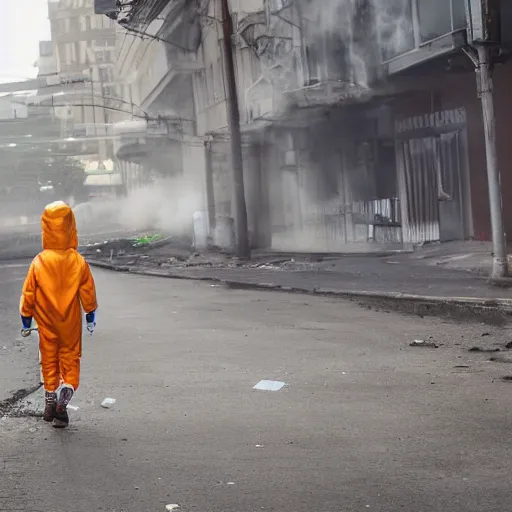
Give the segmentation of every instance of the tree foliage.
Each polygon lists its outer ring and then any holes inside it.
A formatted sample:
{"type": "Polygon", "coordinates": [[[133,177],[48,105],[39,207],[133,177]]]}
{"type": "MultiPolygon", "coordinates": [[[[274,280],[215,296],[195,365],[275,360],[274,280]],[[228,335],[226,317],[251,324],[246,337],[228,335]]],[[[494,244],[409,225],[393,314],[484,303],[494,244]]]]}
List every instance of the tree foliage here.
{"type": "Polygon", "coordinates": [[[64,198],[72,196],[81,196],[84,192],[84,184],[86,177],[85,169],[83,163],[78,159],[71,157],[52,157],[44,159],[41,163],[37,174],[37,178],[39,187],[51,186],[56,194],[64,198]]]}
{"type": "Polygon", "coordinates": [[[36,195],[42,194],[48,198],[53,197],[65,200],[71,197],[81,198],[85,192],[84,184],[86,175],[83,163],[76,158],[64,156],[53,157],[23,158],[18,162],[13,172],[9,173],[9,181],[8,186],[23,194],[36,195]]]}

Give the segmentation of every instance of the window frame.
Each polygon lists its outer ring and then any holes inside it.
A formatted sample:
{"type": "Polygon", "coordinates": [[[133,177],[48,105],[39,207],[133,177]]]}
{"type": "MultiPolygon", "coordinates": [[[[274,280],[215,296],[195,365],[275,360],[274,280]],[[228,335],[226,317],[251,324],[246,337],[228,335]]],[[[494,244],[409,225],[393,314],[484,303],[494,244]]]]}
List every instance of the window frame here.
{"type": "MultiPolygon", "coordinates": [[[[466,27],[462,28],[457,28],[454,23],[454,2],[463,1],[461,0],[445,0],[449,3],[450,25],[450,31],[440,35],[424,40],[421,37],[421,26],[419,14],[419,3],[424,2],[429,0],[405,0],[411,5],[411,17],[413,37],[414,46],[411,50],[407,50],[386,59],[381,50],[379,57],[382,63],[386,64],[407,55],[422,49],[428,47],[442,39],[462,31],[466,31],[466,27]]],[[[379,48],[383,48],[382,41],[382,30],[378,30],[377,33],[379,48]]],[[[379,20],[378,25],[382,27],[384,25],[379,20]]]]}

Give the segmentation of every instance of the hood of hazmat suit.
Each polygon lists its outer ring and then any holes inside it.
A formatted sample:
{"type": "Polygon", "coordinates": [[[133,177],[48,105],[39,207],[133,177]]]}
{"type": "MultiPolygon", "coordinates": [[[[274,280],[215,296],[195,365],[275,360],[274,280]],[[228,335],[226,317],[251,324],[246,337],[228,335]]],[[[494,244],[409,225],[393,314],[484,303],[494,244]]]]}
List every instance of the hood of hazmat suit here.
{"type": "Polygon", "coordinates": [[[75,217],[71,208],[66,204],[60,201],[49,204],[45,209],[41,218],[42,236],[42,241],[43,249],[57,250],[78,249],[78,238],[75,217]]]}

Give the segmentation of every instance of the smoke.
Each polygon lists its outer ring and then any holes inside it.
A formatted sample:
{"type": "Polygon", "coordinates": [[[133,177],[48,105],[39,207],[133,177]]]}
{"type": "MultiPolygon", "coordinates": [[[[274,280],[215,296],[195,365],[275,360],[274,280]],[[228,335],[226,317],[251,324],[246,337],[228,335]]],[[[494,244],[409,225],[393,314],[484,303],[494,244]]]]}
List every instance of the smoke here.
{"type": "Polygon", "coordinates": [[[190,235],[193,227],[192,222],[194,212],[202,209],[202,195],[200,190],[186,179],[176,178],[160,179],[147,187],[134,190],[127,198],[120,201],[117,220],[121,226],[127,229],[156,229],[168,235],[177,236],[190,235]]]}
{"type": "Polygon", "coordinates": [[[413,49],[414,43],[410,0],[322,0],[322,8],[318,10],[318,4],[310,2],[304,12],[309,39],[320,42],[326,39],[337,40],[339,45],[326,45],[325,59],[335,67],[343,66],[347,69],[341,70],[343,79],[363,87],[370,87],[373,80],[380,75],[380,65],[382,61],[388,60],[401,53],[413,49]],[[345,62],[340,57],[340,46],[345,56],[345,62]]]}
{"type": "Polygon", "coordinates": [[[164,178],[156,180],[150,185],[142,186],[131,191],[127,197],[115,200],[109,199],[99,199],[84,203],[74,208],[79,234],[85,236],[105,232],[115,232],[120,229],[131,231],[157,230],[168,236],[190,236],[193,228],[192,220],[194,212],[202,208],[202,194],[193,183],[181,177],[174,178],[164,178]]]}

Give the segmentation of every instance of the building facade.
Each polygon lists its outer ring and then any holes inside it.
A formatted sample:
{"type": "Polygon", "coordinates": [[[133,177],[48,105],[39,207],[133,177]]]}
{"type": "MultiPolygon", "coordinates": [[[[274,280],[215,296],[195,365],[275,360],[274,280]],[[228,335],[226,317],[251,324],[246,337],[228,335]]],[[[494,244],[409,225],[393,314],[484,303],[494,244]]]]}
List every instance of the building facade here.
{"type": "MultiPolygon", "coordinates": [[[[238,98],[243,133],[244,168],[248,214],[253,244],[283,249],[333,251],[430,242],[490,237],[483,125],[473,61],[465,54],[469,31],[476,31],[464,0],[436,0],[434,9],[431,0],[324,0],[321,11],[311,0],[234,0],[229,3],[232,10],[238,98]]],[[[133,102],[159,116],[190,123],[179,131],[193,138],[180,141],[182,152],[188,143],[205,146],[201,185],[211,221],[233,215],[225,77],[222,47],[223,32],[220,0],[186,2],[173,0],[150,3],[130,2],[118,13],[112,3],[110,16],[117,16],[126,28],[147,34],[144,42],[132,35],[131,54],[121,47],[118,55],[129,55],[120,72],[133,102]]],[[[509,94],[512,67],[508,60],[511,7],[501,1],[501,39],[496,47],[495,88],[499,153],[507,233],[512,234],[512,215],[508,140],[509,94]]],[[[182,172],[188,172],[187,162],[182,158],[182,172]]]]}

